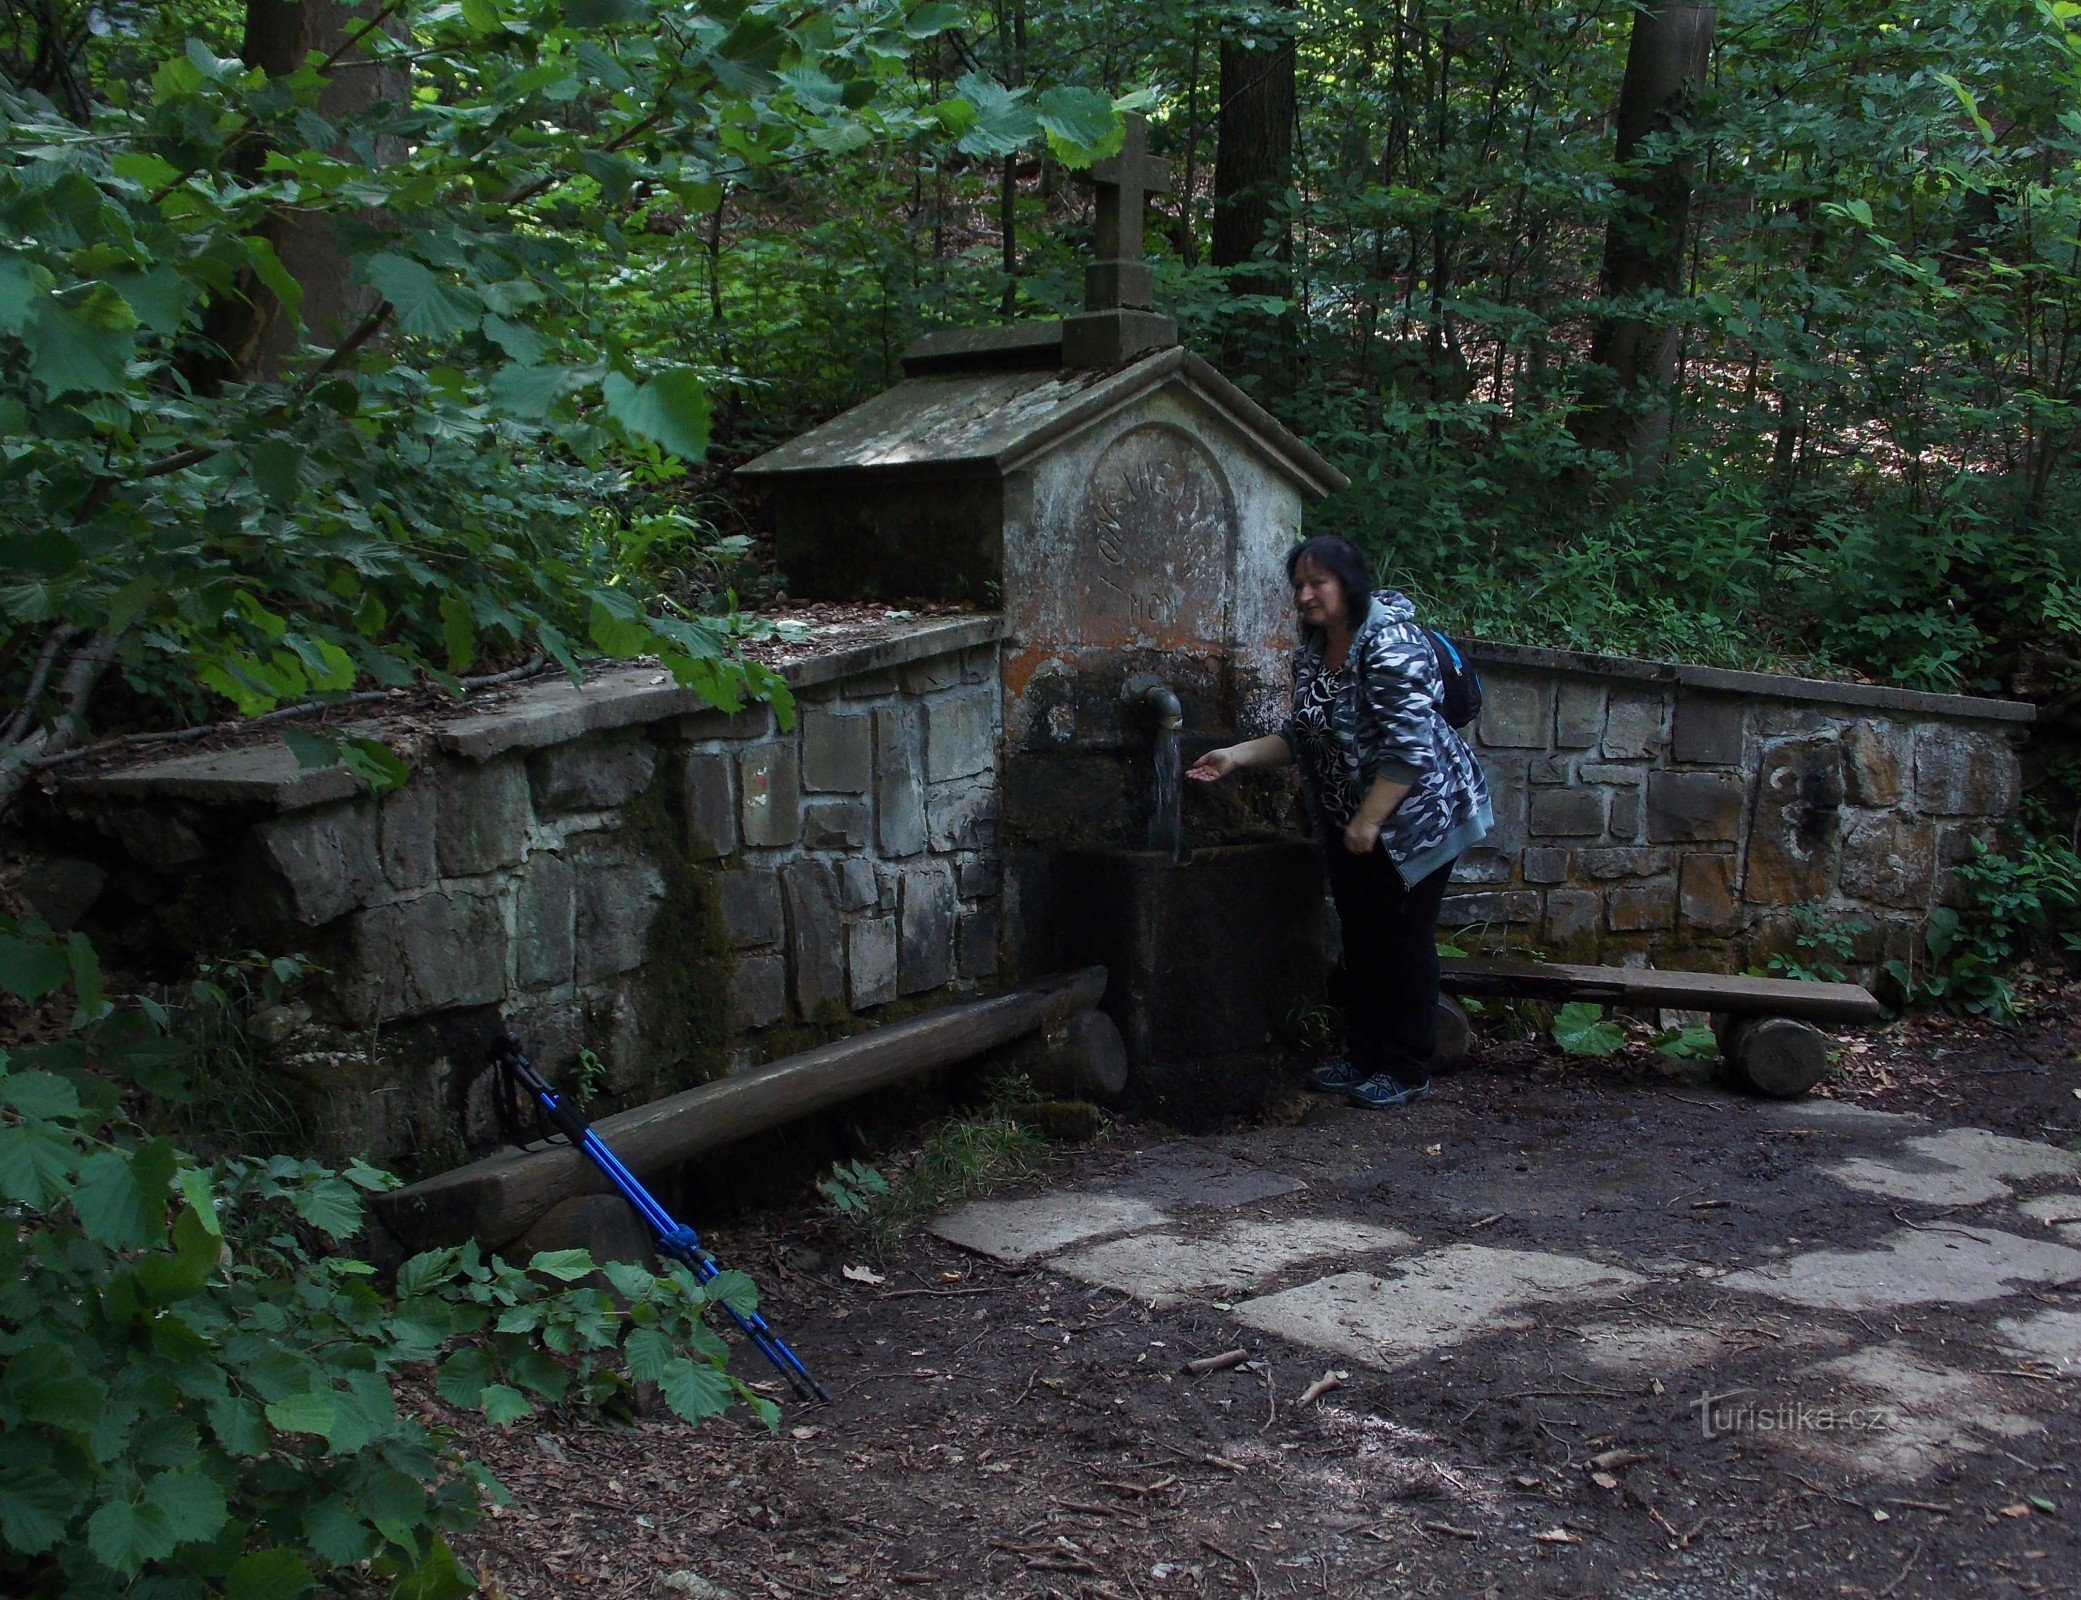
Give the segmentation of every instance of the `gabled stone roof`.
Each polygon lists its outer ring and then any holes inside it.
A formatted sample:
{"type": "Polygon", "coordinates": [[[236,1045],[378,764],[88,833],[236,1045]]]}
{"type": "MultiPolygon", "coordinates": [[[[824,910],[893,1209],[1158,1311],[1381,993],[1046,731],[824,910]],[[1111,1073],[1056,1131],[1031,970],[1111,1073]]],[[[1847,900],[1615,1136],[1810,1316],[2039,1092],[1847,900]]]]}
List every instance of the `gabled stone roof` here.
{"type": "Polygon", "coordinates": [[[1113,370],[1058,369],[973,372],[912,377],[737,469],[740,477],[769,481],[800,475],[1007,473],[1163,385],[1182,385],[1250,440],[1312,500],[1346,487],[1345,476],[1201,358],[1175,346],[1113,370]]]}

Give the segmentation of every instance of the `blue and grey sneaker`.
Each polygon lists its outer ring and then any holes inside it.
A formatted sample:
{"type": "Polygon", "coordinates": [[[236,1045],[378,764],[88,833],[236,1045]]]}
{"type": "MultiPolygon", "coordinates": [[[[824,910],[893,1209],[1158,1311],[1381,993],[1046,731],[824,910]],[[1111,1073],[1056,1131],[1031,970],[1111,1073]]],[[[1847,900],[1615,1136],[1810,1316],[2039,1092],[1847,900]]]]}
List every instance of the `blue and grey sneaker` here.
{"type": "Polygon", "coordinates": [[[1386,1073],[1376,1073],[1351,1087],[1346,1095],[1352,1104],[1369,1109],[1389,1109],[1406,1105],[1426,1095],[1430,1087],[1428,1080],[1413,1084],[1406,1083],[1386,1073]]]}
{"type": "Polygon", "coordinates": [[[1344,1057],[1316,1064],[1306,1076],[1310,1088],[1325,1093],[1349,1093],[1365,1080],[1367,1074],[1354,1067],[1344,1057]]]}

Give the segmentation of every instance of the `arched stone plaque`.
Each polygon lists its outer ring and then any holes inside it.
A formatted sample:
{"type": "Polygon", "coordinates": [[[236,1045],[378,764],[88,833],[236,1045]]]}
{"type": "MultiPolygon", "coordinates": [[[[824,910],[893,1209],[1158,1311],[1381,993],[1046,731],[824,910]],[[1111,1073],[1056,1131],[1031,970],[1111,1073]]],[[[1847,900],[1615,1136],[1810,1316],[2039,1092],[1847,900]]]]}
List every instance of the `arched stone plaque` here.
{"type": "Polygon", "coordinates": [[[1218,463],[1202,443],[1173,426],[1153,423],[1131,428],[1106,448],[1092,472],[1079,515],[1079,556],[1091,581],[1081,585],[1076,633],[1081,644],[1103,648],[1206,646],[1224,643],[1236,530],[1230,491],[1218,463]]]}

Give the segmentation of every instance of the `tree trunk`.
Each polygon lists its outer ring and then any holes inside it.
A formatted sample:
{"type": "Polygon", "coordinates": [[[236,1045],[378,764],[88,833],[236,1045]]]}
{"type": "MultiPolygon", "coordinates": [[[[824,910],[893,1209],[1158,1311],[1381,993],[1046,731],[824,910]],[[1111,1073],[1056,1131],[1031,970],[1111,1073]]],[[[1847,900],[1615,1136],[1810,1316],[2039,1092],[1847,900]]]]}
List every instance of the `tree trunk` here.
{"type": "MultiPolygon", "coordinates": [[[[1219,100],[1210,263],[1225,270],[1233,294],[1287,297],[1291,292],[1291,241],[1285,202],[1293,171],[1296,46],[1291,32],[1279,31],[1251,37],[1225,38],[1219,49],[1219,100]]],[[[1293,316],[1246,310],[1228,317],[1222,342],[1223,359],[1232,369],[1256,375],[1270,395],[1291,394],[1296,370],[1293,316]]]]}
{"type": "MultiPolygon", "coordinates": [[[[318,115],[337,127],[378,100],[402,92],[397,73],[378,68],[359,50],[342,48],[391,8],[371,0],[247,0],[241,59],[275,78],[297,70],[311,51],[338,56],[317,104],[318,115]]],[[[281,213],[266,230],[286,271],[303,289],[299,317],[312,342],[333,348],[375,308],[380,297],[353,279],[328,217],[281,213]]],[[[217,356],[206,379],[218,381],[274,375],[297,349],[297,332],[279,300],[249,271],[241,276],[236,294],[218,297],[207,314],[204,331],[217,356]]],[[[266,151],[257,144],[247,146],[246,162],[255,173],[266,151]]]]}
{"type": "MultiPolygon", "coordinates": [[[[1630,165],[1643,142],[1678,128],[1708,68],[1716,12],[1709,0],[1662,0],[1635,13],[1617,117],[1620,205],[1607,226],[1600,287],[1605,298],[1622,301],[1680,292],[1692,189],[1692,161],[1684,155],[1639,168],[1630,165]]],[[[1594,330],[1584,405],[1574,429],[1584,445],[1623,454],[1643,481],[1657,476],[1666,458],[1677,341],[1675,324],[1636,312],[1607,313],[1594,330]]]]}

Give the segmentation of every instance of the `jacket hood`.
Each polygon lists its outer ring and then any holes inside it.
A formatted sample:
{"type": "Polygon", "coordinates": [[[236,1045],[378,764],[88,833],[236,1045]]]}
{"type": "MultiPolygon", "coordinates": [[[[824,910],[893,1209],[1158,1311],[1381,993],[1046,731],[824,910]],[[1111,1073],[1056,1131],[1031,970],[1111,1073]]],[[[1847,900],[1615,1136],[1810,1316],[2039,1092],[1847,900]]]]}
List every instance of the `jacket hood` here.
{"type": "MultiPolygon", "coordinates": [[[[1354,642],[1380,628],[1394,624],[1414,622],[1417,614],[1413,603],[1397,589],[1375,590],[1370,599],[1366,616],[1354,633],[1354,642]]],[[[1302,630],[1303,649],[1318,655],[1325,649],[1326,635],[1322,629],[1304,624],[1302,630]]]]}

